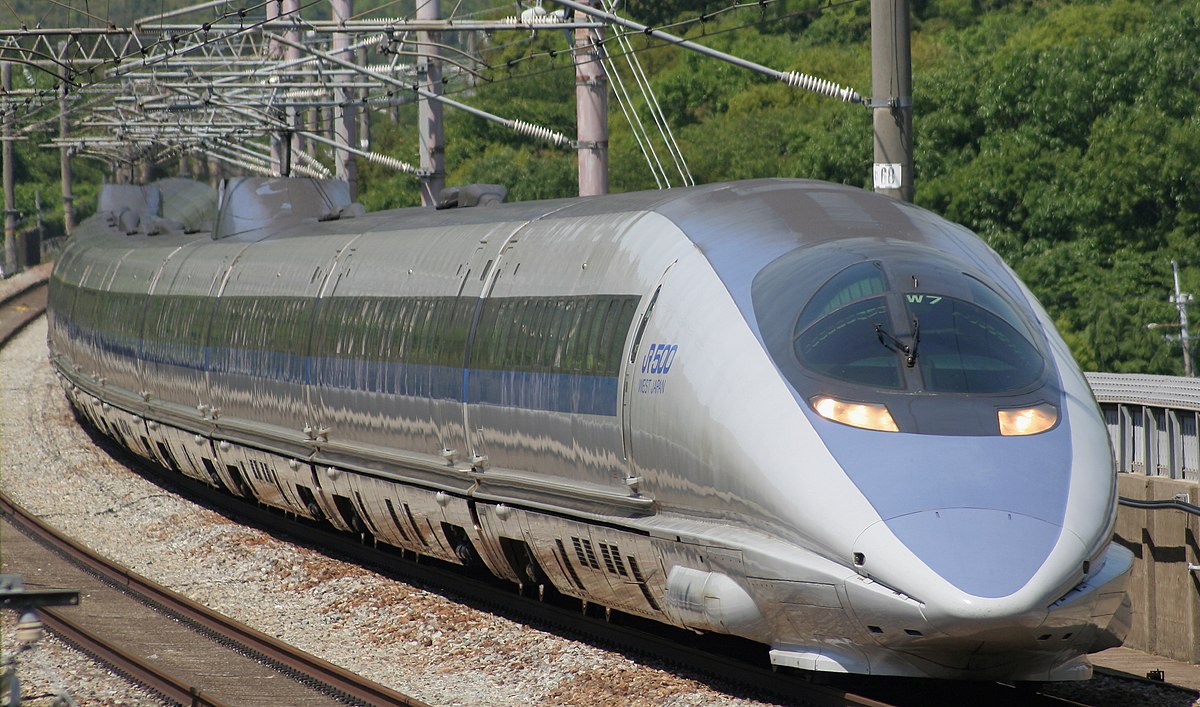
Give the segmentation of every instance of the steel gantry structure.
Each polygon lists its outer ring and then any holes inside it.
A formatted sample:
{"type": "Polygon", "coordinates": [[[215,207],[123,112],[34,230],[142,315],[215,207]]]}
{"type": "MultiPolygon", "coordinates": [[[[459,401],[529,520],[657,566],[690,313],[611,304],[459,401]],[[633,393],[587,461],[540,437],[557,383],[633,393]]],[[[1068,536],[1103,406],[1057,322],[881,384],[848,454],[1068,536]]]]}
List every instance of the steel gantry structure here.
{"type": "MultiPolygon", "coordinates": [[[[5,125],[28,133],[58,121],[59,135],[48,146],[105,159],[116,165],[159,162],[189,150],[253,173],[329,176],[331,171],[312,155],[313,144],[333,148],[336,175],[347,178],[347,155],[360,157],[431,180],[439,176],[440,166],[424,163],[421,168],[366,149],[366,138],[353,139],[355,114],[360,107],[399,103],[411,97],[469,108],[441,95],[441,73],[450,81],[477,79],[478,58],[452,44],[441,44],[432,33],[510,30],[576,30],[582,25],[559,16],[519,16],[489,20],[421,18],[354,18],[350,0],[272,0],[235,8],[226,0],[218,0],[135,20],[130,26],[0,29],[0,63],[25,67],[28,87],[3,86],[5,125]],[[437,61],[436,86],[421,85],[437,61]],[[50,76],[52,86],[29,75],[31,68],[50,76]],[[329,19],[309,19],[313,14],[328,7],[329,19]]],[[[525,122],[473,110],[477,115],[558,144],[571,143],[563,134],[525,122]]],[[[422,143],[441,143],[440,135],[422,139],[422,143]]],[[[437,10],[437,2],[424,2],[421,7],[437,10]]],[[[585,27],[599,30],[601,22],[583,23],[585,27]]],[[[440,131],[440,124],[429,124],[430,132],[440,131]]]]}
{"type": "MultiPolygon", "coordinates": [[[[12,186],[12,142],[34,135],[56,134],[42,146],[60,149],[65,223],[69,233],[72,223],[71,157],[98,158],[112,165],[115,181],[134,181],[134,168],[195,156],[226,165],[230,172],[341,178],[355,191],[355,159],[365,159],[419,178],[423,204],[435,204],[445,176],[442,108],[462,110],[535,140],[578,151],[580,194],[602,194],[608,190],[607,119],[610,77],[618,100],[659,186],[693,183],[682,153],[649,88],[630,39],[639,38],[643,46],[673,46],[697,52],[819,95],[875,108],[856,91],[806,74],[763,66],[618,16],[615,0],[557,0],[558,10],[546,11],[540,1],[498,3],[495,9],[444,18],[439,0],[412,0],[412,17],[381,17],[379,9],[355,14],[352,0],[212,0],[119,23],[72,7],[80,3],[55,0],[51,5],[77,14],[87,26],[47,27],[40,23],[0,29],[0,128],[3,132],[7,248],[12,246],[16,215],[12,186]],[[566,33],[576,75],[577,129],[575,137],[515,116],[496,116],[446,94],[468,97],[505,68],[488,66],[481,53],[492,36],[516,32],[518,36],[544,32],[566,33]],[[366,113],[410,102],[419,103],[417,164],[371,150],[366,113]],[[639,89],[655,127],[643,126],[632,97],[639,89]],[[670,156],[660,160],[652,143],[659,138],[670,156]],[[629,62],[628,79],[621,78],[617,57],[629,62]],[[22,86],[14,86],[13,70],[19,70],[22,86]]],[[[777,0],[743,4],[755,8],[777,0]]],[[[372,3],[386,9],[398,2],[372,3]]]]}

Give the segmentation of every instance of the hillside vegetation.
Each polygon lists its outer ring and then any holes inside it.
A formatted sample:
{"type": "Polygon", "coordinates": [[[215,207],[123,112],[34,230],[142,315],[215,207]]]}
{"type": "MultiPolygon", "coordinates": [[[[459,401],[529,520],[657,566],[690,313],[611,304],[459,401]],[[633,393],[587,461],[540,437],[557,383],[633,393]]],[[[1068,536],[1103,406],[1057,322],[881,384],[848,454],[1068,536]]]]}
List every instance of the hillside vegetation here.
{"type": "MultiPolygon", "coordinates": [[[[1186,292],[1200,288],[1200,0],[913,0],[913,57],[916,202],[977,231],[1007,259],[1050,311],[1085,369],[1181,374],[1180,347],[1144,325],[1179,320],[1169,297],[1172,259],[1180,262],[1186,292]]],[[[698,183],[767,176],[806,177],[870,187],[872,146],[869,110],[816,97],[708,58],[636,37],[637,52],[698,183]]],[[[627,0],[622,13],[655,27],[713,13],[704,23],[676,24],[670,31],[778,69],[805,71],[870,94],[869,2],[788,1],[717,13],[735,3],[682,0],[627,0]]],[[[466,88],[449,86],[454,98],[505,117],[519,118],[574,135],[574,75],[564,33],[542,32],[534,36],[493,35],[480,40],[490,80],[466,88]]],[[[540,144],[466,114],[446,110],[448,183],[497,182],[509,186],[511,200],[566,196],[575,192],[575,157],[570,151],[540,144]]],[[[616,102],[610,104],[612,191],[654,188],[655,183],[616,102]]],[[[360,161],[360,199],[372,210],[419,203],[415,178],[360,161]]],[[[413,162],[417,160],[416,108],[403,106],[398,124],[383,110],[372,115],[371,149],[413,162]]],[[[41,184],[43,202],[56,204],[57,153],[34,154],[37,140],[22,145],[20,209],[30,210],[33,185],[41,184]]],[[[461,5],[468,10],[498,4],[478,1],[461,5]]],[[[155,1],[154,13],[173,5],[155,1]]],[[[95,169],[80,178],[98,181],[95,169]]]]}

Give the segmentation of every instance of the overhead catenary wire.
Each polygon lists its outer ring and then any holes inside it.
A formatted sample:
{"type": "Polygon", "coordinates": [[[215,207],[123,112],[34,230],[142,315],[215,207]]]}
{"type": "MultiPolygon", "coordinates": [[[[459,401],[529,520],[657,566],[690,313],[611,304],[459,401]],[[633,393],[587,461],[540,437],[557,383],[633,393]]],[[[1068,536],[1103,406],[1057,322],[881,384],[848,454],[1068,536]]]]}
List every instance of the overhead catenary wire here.
{"type": "MultiPolygon", "coordinates": [[[[667,25],[663,25],[663,27],[677,27],[706,21],[725,12],[730,12],[736,10],[750,8],[759,8],[763,6],[778,1],[776,0],[759,0],[758,2],[748,3],[736,3],[726,8],[707,13],[697,18],[692,18],[683,20],[667,25]]],[[[863,0],[841,0],[838,2],[831,2],[827,5],[820,7],[793,13],[788,16],[797,16],[809,14],[816,14],[829,8],[861,1],[863,0]]],[[[494,77],[488,80],[497,83],[506,80],[519,80],[523,78],[530,78],[544,72],[539,71],[527,74],[510,76],[508,79],[494,77]]],[[[222,20],[232,17],[238,13],[232,12],[224,13],[212,23],[206,23],[204,27],[214,26],[222,20]]],[[[510,67],[516,63],[539,56],[539,54],[533,54],[521,59],[511,60],[506,64],[510,67]]],[[[714,36],[718,34],[738,29],[739,27],[721,29],[717,32],[706,33],[706,36],[714,36]]],[[[115,58],[111,63],[118,66],[129,56],[115,58]]],[[[147,45],[143,50],[143,54],[146,49],[152,49],[156,46],[162,44],[164,40],[147,45]]],[[[299,10],[305,10],[320,0],[314,0],[302,6],[299,10]]],[[[633,32],[618,32],[613,33],[614,36],[620,37],[633,32]]],[[[760,24],[762,20],[758,22],[754,22],[743,25],[741,27],[751,26],[756,24],[760,24]]],[[[274,0],[266,0],[266,2],[253,7],[260,8],[265,4],[274,0]]],[[[182,35],[176,35],[171,41],[177,41],[182,35]]],[[[509,45],[500,45],[492,49],[498,49],[509,45]]],[[[524,38],[519,42],[527,42],[530,38],[524,38]]],[[[209,44],[214,40],[206,40],[203,44],[209,44]]],[[[485,14],[487,11],[481,11],[473,14],[485,14]]],[[[193,30],[188,34],[193,34],[200,30],[193,30]]],[[[642,35],[645,32],[637,32],[642,35]]],[[[243,24],[241,28],[247,27],[243,24]]],[[[260,26],[266,23],[259,23],[260,26]]],[[[275,67],[276,71],[280,67],[275,67]]]]}
{"type": "Polygon", "coordinates": [[[611,66],[613,61],[605,59],[606,65],[610,66],[609,75],[613,80],[614,95],[621,110],[626,119],[639,150],[645,159],[658,189],[663,189],[664,183],[665,171],[648,141],[648,137],[640,118],[637,114],[619,73],[611,66]]]}
{"type": "Polygon", "coordinates": [[[857,91],[795,71],[782,72],[739,57],[734,56],[618,16],[572,0],[556,0],[558,3],[582,13],[664,40],[670,43],[785,82],[792,86],[830,97],[853,103],[862,103],[862,98],[857,91]]]}
{"type": "Polygon", "coordinates": [[[557,145],[567,145],[571,140],[561,133],[517,119],[507,119],[431,92],[414,85],[408,85],[392,77],[369,70],[337,57],[327,52],[320,51],[277,35],[270,35],[276,40],[286,45],[295,47],[330,62],[352,69],[383,83],[409,90],[428,100],[435,100],[485,119],[505,126],[517,132],[551,142],[557,145]]]}
{"type": "MultiPolygon", "coordinates": [[[[726,8],[707,13],[697,18],[693,18],[666,25],[662,27],[676,27],[706,21],[725,12],[754,7],[758,8],[777,1],[778,0],[760,0],[752,3],[736,3],[726,8]]],[[[832,2],[825,6],[795,13],[790,16],[818,13],[831,7],[855,2],[859,2],[863,0],[841,0],[841,2],[832,2]]],[[[242,18],[241,11],[224,13],[214,21],[204,25],[205,31],[209,27],[215,27],[221,21],[237,15],[242,18]]],[[[141,48],[141,53],[160,45],[166,40],[164,39],[141,48]]],[[[127,56],[115,58],[111,63],[119,66],[122,62],[131,57],[127,56]]],[[[275,0],[264,0],[266,1],[247,9],[251,10],[262,7],[275,0]]],[[[298,9],[305,10],[320,0],[314,0],[298,9]]],[[[706,36],[711,36],[731,30],[727,28],[714,33],[710,33],[706,36]]],[[[171,41],[177,41],[182,35],[171,36],[171,41]]],[[[518,59],[508,62],[509,66],[522,60],[518,59]]],[[[238,29],[244,29],[248,27],[243,23],[238,29]]],[[[488,11],[484,10],[473,14],[484,14],[488,11]]],[[[193,30],[187,34],[193,34],[201,30],[193,30]]],[[[757,22],[742,26],[748,26],[759,23],[757,22]]],[[[515,80],[523,77],[513,76],[515,80]]],[[[208,40],[203,44],[207,44],[212,40],[208,40]]],[[[519,41],[529,41],[527,38],[519,41]]],[[[530,55],[530,58],[538,55],[530,55]]],[[[261,25],[266,23],[257,23],[261,25]]]]}
{"type": "Polygon", "coordinates": [[[649,168],[657,188],[670,188],[670,181],[654,147],[649,134],[634,104],[621,73],[607,51],[607,46],[593,34],[591,37],[594,51],[604,65],[613,89],[613,95],[624,116],[639,149],[649,168]]]}
{"type": "MultiPolygon", "coordinates": [[[[418,173],[417,168],[406,162],[389,156],[356,148],[325,137],[316,133],[302,130],[294,130],[286,122],[267,113],[256,113],[252,110],[237,105],[222,103],[215,99],[210,102],[225,109],[252,119],[260,120],[271,125],[277,130],[291,131],[305,138],[364,158],[387,167],[401,171],[414,174],[418,173]]],[[[192,92],[178,88],[171,89],[194,99],[200,98],[192,92]]]]}
{"type": "MultiPolygon", "coordinates": [[[[551,50],[531,53],[522,57],[506,61],[503,66],[508,69],[508,75],[492,77],[488,82],[494,84],[531,79],[544,74],[562,70],[562,67],[552,67],[521,73],[512,73],[513,67],[528,61],[545,58],[554,58],[559,52],[551,50]]],[[[694,17],[663,25],[658,28],[645,28],[657,31],[666,28],[686,27],[696,24],[703,24],[724,13],[753,8],[775,3],[780,0],[757,0],[756,2],[736,3],[728,7],[694,17]]],[[[831,0],[824,5],[791,13],[776,19],[816,15],[834,8],[859,3],[866,0],[831,0]]],[[[616,42],[621,37],[631,35],[654,36],[644,30],[618,29],[612,26],[610,34],[601,41],[605,44],[616,42]]],[[[704,37],[713,37],[763,24],[769,20],[761,19],[756,21],[712,31],[706,29],[704,37]]],[[[661,44],[651,44],[642,48],[636,48],[630,50],[639,53],[673,45],[676,43],[660,39],[661,44]]],[[[495,46],[492,50],[499,50],[515,44],[529,42],[531,38],[527,37],[517,42],[495,46]]],[[[785,72],[779,72],[779,76],[771,76],[786,83],[785,72]]],[[[625,53],[609,51],[610,55],[614,57],[625,53]]],[[[860,96],[859,103],[866,105],[860,96]]]]}
{"type": "Polygon", "coordinates": [[[300,161],[317,172],[321,178],[329,178],[333,176],[328,168],[306,152],[302,150],[295,152],[294,156],[300,161]]]}
{"type": "MultiPolygon", "coordinates": [[[[107,28],[99,31],[99,38],[107,43],[108,36],[113,33],[128,35],[136,45],[132,52],[124,54],[117,52],[111,43],[107,44],[113,55],[111,59],[96,62],[85,70],[72,68],[74,75],[79,76],[85,74],[94,77],[98,70],[102,78],[76,85],[77,90],[90,87],[95,84],[106,83],[121,75],[120,66],[132,58],[145,68],[199,50],[207,50],[216,45],[227,43],[237,36],[247,35],[259,30],[267,22],[256,20],[226,34],[208,37],[213,22],[207,22],[183,34],[167,36],[144,45],[138,33],[116,28],[104,18],[97,18],[107,23],[107,28]],[[203,41],[177,49],[178,41],[194,35],[202,35],[206,37],[203,41]],[[167,44],[172,46],[167,53],[149,56],[152,50],[167,44]],[[105,72],[108,67],[112,69],[111,73],[105,72]]],[[[46,97],[43,104],[33,105],[27,101],[28,113],[32,113],[57,100],[57,95],[46,97]]],[[[224,12],[216,21],[244,16],[245,8],[224,12]]],[[[325,0],[310,0],[300,5],[290,14],[299,15],[304,10],[320,3],[325,0]]],[[[253,8],[261,8],[274,0],[265,0],[253,8]]],[[[56,77],[65,81],[67,77],[56,77]]]]}
{"type": "MultiPolygon", "coordinates": [[[[685,159],[659,103],[635,51],[626,35],[621,35],[618,40],[635,81],[639,88],[646,106],[659,130],[660,135],[680,175],[683,185],[693,185],[694,181],[685,159]]],[[[605,0],[609,12],[615,11],[616,0],[605,0]]],[[[603,58],[608,59],[607,47],[602,46],[597,48],[603,58]]],[[[619,77],[614,61],[608,60],[613,74],[619,77]]],[[[664,180],[669,184],[664,170],[664,180]]],[[[636,110],[630,109],[636,116],[636,110]]],[[[640,116],[637,122],[641,125],[640,116]]],[[[649,144],[649,134],[647,140],[649,144]]]]}
{"type": "Polygon", "coordinates": [[[630,51],[627,55],[634,73],[639,77],[638,82],[656,124],[658,126],[668,150],[671,154],[685,186],[696,184],[672,129],[658,101],[656,93],[651,88],[649,79],[635,53],[630,51]]]}
{"type": "MultiPolygon", "coordinates": [[[[227,4],[227,0],[212,0],[196,5],[192,5],[174,10],[164,12],[157,15],[149,16],[137,19],[133,23],[133,27],[139,27],[161,21],[165,19],[176,17],[194,12],[201,11],[227,4]]],[[[269,2],[274,0],[266,0],[269,2]]]]}
{"type": "MultiPolygon", "coordinates": [[[[25,115],[33,115],[55,102],[60,112],[79,113],[102,102],[127,100],[137,105],[118,119],[132,125],[153,116],[155,111],[242,106],[245,140],[259,139],[271,133],[316,134],[267,119],[275,109],[293,114],[297,108],[320,106],[316,116],[335,114],[351,105],[350,100],[324,100],[319,94],[348,86],[324,86],[293,80],[292,72],[329,78],[351,71],[366,76],[352,105],[394,103],[398,90],[415,93],[418,100],[437,100],[504,126],[516,133],[562,146],[574,144],[565,134],[527,120],[499,117],[446,97],[457,93],[474,92],[479,85],[469,77],[493,83],[529,80],[545,71],[512,74],[511,66],[539,55],[534,53],[493,66],[484,59],[496,46],[482,52],[451,47],[471,60],[443,79],[446,89],[435,98],[412,84],[412,78],[384,78],[377,74],[415,71],[396,56],[385,66],[366,64],[367,71],[348,61],[338,64],[337,54],[362,49],[400,48],[396,55],[417,44],[408,36],[412,21],[395,18],[360,19],[367,13],[357,15],[351,31],[361,37],[352,48],[323,52],[311,44],[332,30],[328,21],[304,19],[301,13],[324,0],[300,0],[296,9],[268,19],[252,14],[277,0],[251,0],[251,5],[234,10],[225,2],[210,2],[137,19],[139,33],[159,26],[164,30],[158,39],[115,27],[88,29],[101,39],[85,48],[74,36],[44,61],[56,61],[63,68],[62,87],[77,78],[87,100],[59,104],[57,91],[43,92],[25,99],[25,115]],[[287,61],[255,61],[246,51],[264,53],[269,45],[282,46],[281,38],[267,31],[271,27],[285,27],[285,20],[298,29],[313,29],[294,45],[307,55],[287,61]],[[188,76],[179,77],[179,66],[209,81],[192,86],[198,93],[190,105],[160,96],[171,76],[182,86],[189,86],[188,76]],[[168,20],[200,10],[218,8],[211,21],[177,27],[168,20]],[[245,79],[268,71],[281,80],[256,87],[245,79]],[[135,78],[143,82],[128,89],[116,87],[114,81],[135,78]],[[315,62],[315,70],[297,71],[299,66],[315,62]],[[128,36],[124,43],[111,41],[111,36],[128,36]],[[112,59],[97,60],[106,51],[112,51],[112,59]],[[110,94],[97,97],[87,95],[91,91],[110,94]],[[495,70],[508,67],[507,78],[495,70]],[[300,98],[309,92],[315,100],[300,98]]],[[[682,151],[637,55],[642,51],[673,45],[691,49],[693,42],[627,20],[613,23],[616,4],[606,0],[602,19],[612,30],[592,35],[597,61],[606,62],[620,109],[631,122],[631,131],[659,186],[694,182],[682,151]],[[652,41],[635,44],[630,36],[635,31],[652,41]],[[658,155],[664,145],[670,159],[658,155]],[[617,66],[622,56],[629,70],[617,66]]],[[[749,62],[730,61],[775,78],[793,87],[850,101],[857,94],[832,82],[795,71],[776,72],[749,62]]],[[[415,168],[395,158],[316,138],[312,142],[347,151],[384,166],[415,173],[415,168]]],[[[775,0],[744,2],[661,27],[686,26],[724,13],[772,4],[775,0]]],[[[139,141],[170,141],[172,126],[162,126],[158,133],[126,131],[130,144],[139,141]]],[[[7,50],[46,52],[48,40],[32,43],[33,50],[21,49],[13,39],[7,50]]],[[[532,12],[523,26],[561,27],[553,23],[542,25],[532,12]]],[[[796,14],[806,14],[857,0],[842,0],[796,14]]],[[[575,22],[573,28],[599,28],[600,21],[575,22]]],[[[738,29],[725,26],[704,35],[713,36],[738,29]]],[[[480,15],[502,11],[496,8],[471,14],[480,15]]],[[[16,111],[16,103],[8,100],[5,108],[16,111]]],[[[567,0],[560,5],[577,8],[578,4],[567,0]]],[[[554,58],[555,50],[542,55],[554,58]]]]}

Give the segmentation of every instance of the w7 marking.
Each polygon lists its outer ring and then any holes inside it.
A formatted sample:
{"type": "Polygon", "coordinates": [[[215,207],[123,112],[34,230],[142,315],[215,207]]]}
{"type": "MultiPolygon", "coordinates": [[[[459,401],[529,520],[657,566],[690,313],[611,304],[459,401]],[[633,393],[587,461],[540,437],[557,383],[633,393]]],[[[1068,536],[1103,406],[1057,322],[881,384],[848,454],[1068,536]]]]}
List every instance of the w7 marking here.
{"type": "Polygon", "coordinates": [[[906,295],[908,303],[916,303],[937,304],[944,298],[942,296],[915,294],[906,295]]]}

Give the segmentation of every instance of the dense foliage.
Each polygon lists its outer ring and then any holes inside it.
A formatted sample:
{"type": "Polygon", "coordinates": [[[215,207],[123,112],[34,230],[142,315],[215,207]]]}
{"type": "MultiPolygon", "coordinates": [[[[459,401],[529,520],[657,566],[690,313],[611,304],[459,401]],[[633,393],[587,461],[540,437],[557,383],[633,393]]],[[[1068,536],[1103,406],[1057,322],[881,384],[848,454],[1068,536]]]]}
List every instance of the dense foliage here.
{"type": "MultiPolygon", "coordinates": [[[[1180,262],[1185,292],[1200,289],[1200,70],[1200,0],[912,0],[916,202],[976,230],[1000,252],[1046,305],[1085,369],[1181,373],[1179,347],[1145,324],[1178,321],[1170,302],[1172,259],[1180,262]]],[[[764,176],[810,177],[870,187],[872,146],[869,110],[822,99],[722,63],[636,35],[631,39],[698,183],[764,176]]],[[[870,93],[869,1],[786,0],[732,10],[733,0],[626,0],[621,12],[637,20],[778,69],[804,71],[870,93]]],[[[498,33],[478,39],[486,65],[474,86],[449,86],[453,97],[485,110],[574,134],[574,73],[565,35],[544,31],[532,37],[498,33]]],[[[446,111],[448,183],[496,182],[508,185],[512,200],[565,196],[575,192],[575,155],[465,114],[446,111]]],[[[616,101],[610,104],[612,190],[655,188],[655,182],[616,101]]],[[[360,200],[374,209],[419,203],[415,179],[360,160],[360,200]]],[[[374,114],[371,149],[416,162],[416,107],[401,106],[397,124],[386,110],[374,114]]],[[[22,184],[55,184],[57,154],[33,150],[34,141],[22,148],[22,184]]],[[[471,10],[501,4],[477,1],[462,5],[471,10]]],[[[634,108],[646,116],[640,97],[634,108]]]]}
{"type": "Polygon", "coordinates": [[[1055,317],[1085,369],[1130,372],[1182,372],[1178,345],[1164,343],[1160,331],[1145,330],[1147,323],[1179,321],[1168,299],[1172,258],[1183,264],[1185,290],[1196,288],[1200,254],[1196,237],[1200,214],[1200,117],[1194,98],[1200,94],[1199,6],[1196,2],[1142,3],[1121,1],[1070,4],[1037,3],[981,16],[975,24],[939,37],[940,56],[924,71],[914,69],[914,93],[924,101],[917,126],[917,201],[983,234],[1028,283],[1055,317]]]}

